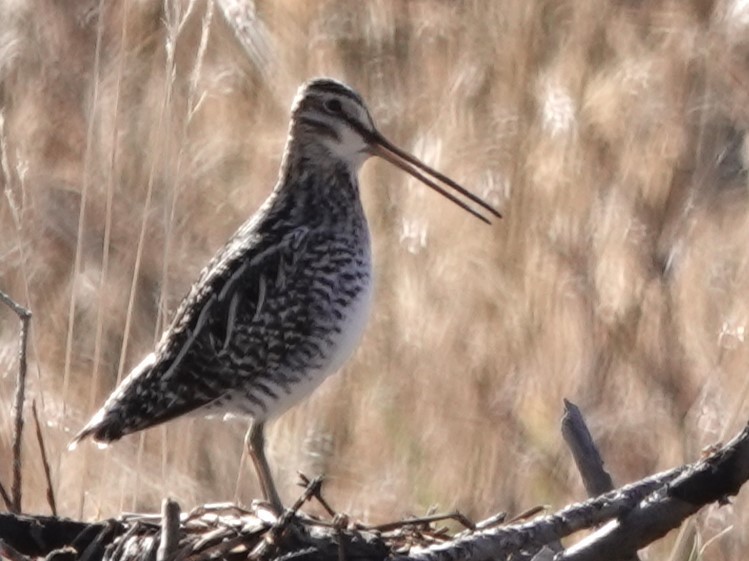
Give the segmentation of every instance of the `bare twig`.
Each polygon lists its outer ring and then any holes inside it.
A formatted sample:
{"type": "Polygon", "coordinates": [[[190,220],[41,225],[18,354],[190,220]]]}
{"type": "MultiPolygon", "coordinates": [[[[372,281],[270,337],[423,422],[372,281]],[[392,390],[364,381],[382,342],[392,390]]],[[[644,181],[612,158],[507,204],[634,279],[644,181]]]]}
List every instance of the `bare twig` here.
{"type": "Polygon", "coordinates": [[[27,364],[27,353],[28,329],[31,316],[31,311],[15,302],[10,296],[0,290],[0,300],[9,307],[18,315],[21,323],[19,349],[19,367],[16,385],[16,390],[13,408],[14,425],[13,440],[13,480],[11,490],[12,500],[11,511],[17,513],[21,513],[22,487],[22,436],[24,423],[23,410],[25,395],[27,364]]]}
{"type": "Polygon", "coordinates": [[[271,538],[280,536],[280,535],[290,523],[303,504],[319,493],[322,485],[323,480],[323,476],[318,476],[309,482],[306,488],[297,499],[290,509],[287,509],[279,519],[274,524],[269,533],[271,538]]]}
{"type": "MultiPolygon", "coordinates": [[[[573,403],[565,398],[564,403],[565,411],[561,424],[561,430],[564,439],[571,451],[589,497],[594,497],[614,489],[614,483],[609,473],[605,470],[603,460],[587,425],[580,409],[573,403]]],[[[626,561],[639,561],[639,557],[636,553],[626,558],[626,561]]]]}
{"type": "Polygon", "coordinates": [[[499,512],[485,519],[480,521],[475,524],[476,528],[480,530],[487,529],[504,523],[507,518],[507,512],[499,512]]]}
{"type": "Polygon", "coordinates": [[[107,542],[106,540],[114,534],[116,530],[116,524],[111,520],[106,522],[93,540],[88,545],[82,553],[79,558],[80,561],[89,561],[92,559],[98,559],[103,552],[104,546],[107,542]]]}
{"type": "Polygon", "coordinates": [[[584,485],[589,497],[597,496],[613,489],[614,485],[611,477],[604,468],[604,463],[579,408],[573,403],[565,399],[564,404],[565,411],[561,423],[562,436],[569,447],[582,478],[584,485]]]}
{"type": "Polygon", "coordinates": [[[735,495],[749,476],[749,424],[739,435],[726,445],[701,461],[689,467],[681,476],[659,491],[651,498],[620,518],[611,522],[569,549],[558,559],[565,561],[584,561],[604,558],[614,561],[626,558],[639,549],[651,543],[678,526],[687,518],[709,503],[725,504],[728,496],[735,495]]]}
{"type": "Polygon", "coordinates": [[[605,527],[556,557],[559,561],[582,561],[604,559],[611,561],[625,559],[677,526],[685,519],[707,504],[724,501],[727,496],[734,495],[749,478],[749,425],[730,442],[696,463],[675,469],[608,493],[579,505],[572,505],[556,513],[525,524],[508,526],[481,532],[405,556],[393,558],[399,561],[486,561],[490,559],[505,559],[521,550],[539,549],[547,544],[581,530],[615,519],[605,527]]]}
{"type": "Polygon", "coordinates": [[[281,537],[303,504],[319,493],[323,480],[323,476],[318,476],[311,480],[303,492],[294,503],[291,508],[286,510],[276,521],[268,531],[260,544],[252,551],[252,558],[257,559],[264,559],[278,547],[278,543],[281,537]]]}
{"type": "MultiPolygon", "coordinates": [[[[313,496],[321,505],[331,517],[335,518],[338,513],[334,510],[323,496],[322,497],[321,486],[319,486],[313,496]]],[[[310,485],[311,481],[306,475],[301,472],[297,472],[300,479],[300,484],[306,488],[310,485]]]]}
{"type": "Polygon", "coordinates": [[[176,552],[179,540],[180,524],[180,507],[178,503],[170,498],[165,498],[162,503],[161,537],[159,546],[156,557],[157,561],[166,561],[172,558],[176,552]]]}
{"type": "MultiPolygon", "coordinates": [[[[290,560],[303,558],[312,561],[342,561],[346,559],[389,559],[393,561],[479,561],[515,559],[519,561],[549,561],[553,552],[543,550],[566,536],[608,522],[607,526],[564,552],[553,554],[556,561],[623,560],[664,534],[706,504],[725,501],[727,496],[734,495],[749,478],[749,429],[748,425],[734,440],[695,463],[664,472],[579,504],[569,506],[553,514],[525,522],[460,534],[450,541],[440,529],[420,528],[419,521],[411,532],[393,532],[387,535],[374,531],[362,531],[358,525],[329,527],[329,522],[318,523],[309,517],[296,517],[299,508],[319,491],[321,479],[312,480],[295,504],[269,525],[263,512],[266,507],[260,504],[248,512],[229,506],[219,508],[235,514],[234,521],[207,505],[181,522],[183,546],[173,561],[207,561],[230,552],[260,561],[273,557],[290,560]],[[298,520],[304,523],[304,529],[294,523],[298,520]]],[[[157,528],[149,515],[92,526],[82,558],[92,561],[100,559],[105,547],[114,546],[120,555],[106,554],[113,561],[135,561],[149,556],[156,559],[157,528]],[[129,525],[133,543],[112,542],[129,525]]],[[[40,519],[8,514],[9,519],[0,524],[0,539],[4,539],[3,528],[8,536],[7,541],[23,555],[39,551],[39,542],[33,539],[19,540],[18,525],[29,519],[36,521],[35,535],[45,531],[45,524],[58,526],[64,522],[47,516],[40,519]]],[[[57,540],[55,549],[70,542],[57,540]]]]}
{"type": "Polygon", "coordinates": [[[32,411],[35,427],[36,436],[40,451],[47,487],[47,500],[53,516],[57,516],[56,502],[51,477],[51,472],[46,451],[46,449],[36,406],[36,401],[32,399],[32,411]]]}
{"type": "MultiPolygon", "coordinates": [[[[609,521],[616,520],[574,547],[555,555],[555,560],[574,561],[597,559],[621,560],[657,538],[705,505],[735,494],[749,477],[749,425],[732,442],[713,451],[700,461],[656,475],[579,504],[569,506],[553,514],[522,523],[461,534],[448,542],[440,531],[424,533],[417,527],[412,535],[394,537],[353,528],[315,526],[312,518],[295,518],[299,508],[319,491],[320,478],[312,480],[295,504],[269,526],[260,512],[265,506],[256,506],[250,514],[237,510],[238,517],[233,523],[222,522],[225,518],[209,511],[204,519],[195,512],[184,521],[184,545],[174,561],[206,561],[231,551],[259,561],[273,557],[289,560],[303,558],[312,561],[340,561],[344,559],[389,559],[393,561],[481,561],[510,559],[548,561],[553,553],[541,550],[550,544],[574,533],[609,521]],[[305,522],[304,530],[294,524],[297,519],[305,522]]],[[[153,524],[128,519],[119,523],[118,530],[105,535],[105,529],[113,528],[114,521],[109,521],[103,531],[100,524],[82,556],[92,561],[131,523],[141,528],[132,531],[133,547],[120,540],[118,546],[122,560],[135,561],[145,555],[156,557],[153,524]]],[[[11,544],[23,554],[29,553],[18,545],[11,544]]],[[[118,560],[118,555],[107,555],[114,561],[118,560]]],[[[35,541],[29,547],[38,548],[35,541]]]]}
{"type": "Polygon", "coordinates": [[[246,540],[246,536],[239,535],[216,544],[209,547],[192,556],[187,557],[185,561],[206,561],[210,559],[214,559],[219,558],[228,552],[242,545],[246,540]]]}
{"type": "MultiPolygon", "coordinates": [[[[139,521],[135,521],[129,529],[123,534],[114,548],[109,555],[109,561],[120,561],[123,557],[127,558],[125,552],[131,544],[130,539],[138,534],[145,525],[139,521]]],[[[96,537],[100,535],[98,533],[96,537]]]]}
{"type": "Polygon", "coordinates": [[[12,511],[12,500],[10,496],[4,486],[0,482],[0,495],[2,498],[5,504],[6,508],[10,511],[12,511]]]}
{"type": "Polygon", "coordinates": [[[583,503],[571,505],[553,514],[525,523],[506,526],[478,532],[450,543],[428,548],[406,556],[393,558],[398,561],[455,561],[459,560],[484,561],[492,558],[499,559],[512,553],[531,546],[540,547],[545,544],[606,521],[630,511],[642,500],[686,471],[688,467],[681,467],[655,475],[583,503]]]}
{"type": "Polygon", "coordinates": [[[336,533],[337,533],[338,543],[338,561],[348,561],[344,544],[343,533],[341,529],[338,529],[336,533]]]}
{"type": "Polygon", "coordinates": [[[516,523],[530,518],[550,509],[549,506],[537,505],[519,513],[514,516],[510,519],[510,523],[516,523]]]}
{"type": "Polygon", "coordinates": [[[407,526],[426,524],[439,521],[448,520],[453,520],[459,523],[469,530],[475,530],[477,525],[461,513],[457,511],[451,513],[437,514],[420,517],[407,518],[403,520],[394,522],[386,523],[368,528],[369,529],[381,532],[387,532],[407,526]]]}

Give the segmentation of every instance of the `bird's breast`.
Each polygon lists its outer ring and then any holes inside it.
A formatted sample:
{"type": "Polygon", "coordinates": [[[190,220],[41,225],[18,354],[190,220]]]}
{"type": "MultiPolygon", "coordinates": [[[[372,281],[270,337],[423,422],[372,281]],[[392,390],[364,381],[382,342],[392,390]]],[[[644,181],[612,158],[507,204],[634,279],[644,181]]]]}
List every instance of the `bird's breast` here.
{"type": "Polygon", "coordinates": [[[312,282],[313,301],[318,313],[312,313],[312,320],[316,325],[314,330],[320,338],[323,350],[318,368],[313,368],[318,376],[326,376],[338,370],[351,355],[357,346],[365,329],[370,314],[373,289],[373,277],[371,253],[368,232],[363,232],[360,237],[351,239],[341,238],[336,240],[317,256],[317,271],[312,282]]]}
{"type": "Polygon", "coordinates": [[[278,347],[269,341],[265,344],[276,349],[272,354],[279,360],[270,360],[255,380],[270,387],[272,399],[261,398],[264,403],[261,412],[254,408],[249,412],[257,418],[276,417],[307,395],[325,379],[340,369],[358,346],[367,323],[371,308],[373,291],[373,274],[368,232],[360,233],[360,237],[332,236],[319,243],[310,244],[295,266],[299,272],[289,278],[285,289],[287,293],[284,300],[291,304],[278,309],[278,327],[273,329],[282,345],[278,347]]]}
{"type": "Polygon", "coordinates": [[[338,329],[334,330],[333,342],[330,346],[331,352],[326,365],[326,375],[337,371],[351,355],[358,345],[365,329],[370,315],[373,291],[373,278],[371,260],[369,256],[365,264],[356,268],[356,280],[342,281],[342,285],[351,282],[350,292],[355,294],[340,309],[340,319],[336,320],[338,329]]]}

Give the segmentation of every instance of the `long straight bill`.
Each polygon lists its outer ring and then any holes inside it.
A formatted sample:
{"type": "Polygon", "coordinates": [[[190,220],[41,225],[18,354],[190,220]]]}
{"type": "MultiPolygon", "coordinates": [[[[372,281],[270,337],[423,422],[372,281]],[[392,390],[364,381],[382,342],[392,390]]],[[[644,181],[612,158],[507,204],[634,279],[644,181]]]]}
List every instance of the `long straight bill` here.
{"type": "Polygon", "coordinates": [[[465,210],[486,223],[491,224],[490,220],[448,191],[414,168],[419,168],[434,178],[442,182],[495,216],[501,219],[501,214],[493,207],[446,176],[428,166],[413,156],[400,149],[391,143],[379,133],[369,134],[372,152],[398,167],[411,175],[450,200],[465,210]]]}

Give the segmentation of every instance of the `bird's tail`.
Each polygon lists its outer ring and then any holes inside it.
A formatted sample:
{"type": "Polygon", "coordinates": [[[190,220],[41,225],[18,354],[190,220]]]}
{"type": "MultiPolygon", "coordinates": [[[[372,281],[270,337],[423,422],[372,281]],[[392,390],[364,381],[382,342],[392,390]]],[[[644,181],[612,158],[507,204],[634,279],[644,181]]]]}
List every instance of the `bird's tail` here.
{"type": "Polygon", "coordinates": [[[147,375],[155,363],[155,355],[151,353],[133,369],[129,375],[111,395],[101,408],[75,436],[68,445],[68,450],[74,450],[80,441],[90,437],[100,445],[105,445],[118,439],[125,435],[143,428],[129,412],[127,400],[129,386],[142,376],[147,375]]]}
{"type": "Polygon", "coordinates": [[[101,408],[84,427],[81,431],[78,432],[68,445],[68,450],[75,450],[80,441],[90,437],[98,444],[105,445],[109,442],[117,439],[115,438],[107,439],[103,432],[103,430],[106,425],[105,421],[106,413],[105,409],[101,408]]]}

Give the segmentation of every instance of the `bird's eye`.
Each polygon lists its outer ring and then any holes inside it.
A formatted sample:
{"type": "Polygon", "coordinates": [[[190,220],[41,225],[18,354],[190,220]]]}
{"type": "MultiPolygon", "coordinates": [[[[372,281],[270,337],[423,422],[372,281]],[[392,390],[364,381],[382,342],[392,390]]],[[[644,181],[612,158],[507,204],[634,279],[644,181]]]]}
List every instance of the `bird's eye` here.
{"type": "Polygon", "coordinates": [[[340,113],[342,110],[342,105],[339,99],[330,99],[324,102],[324,107],[328,112],[333,113],[340,113]]]}

